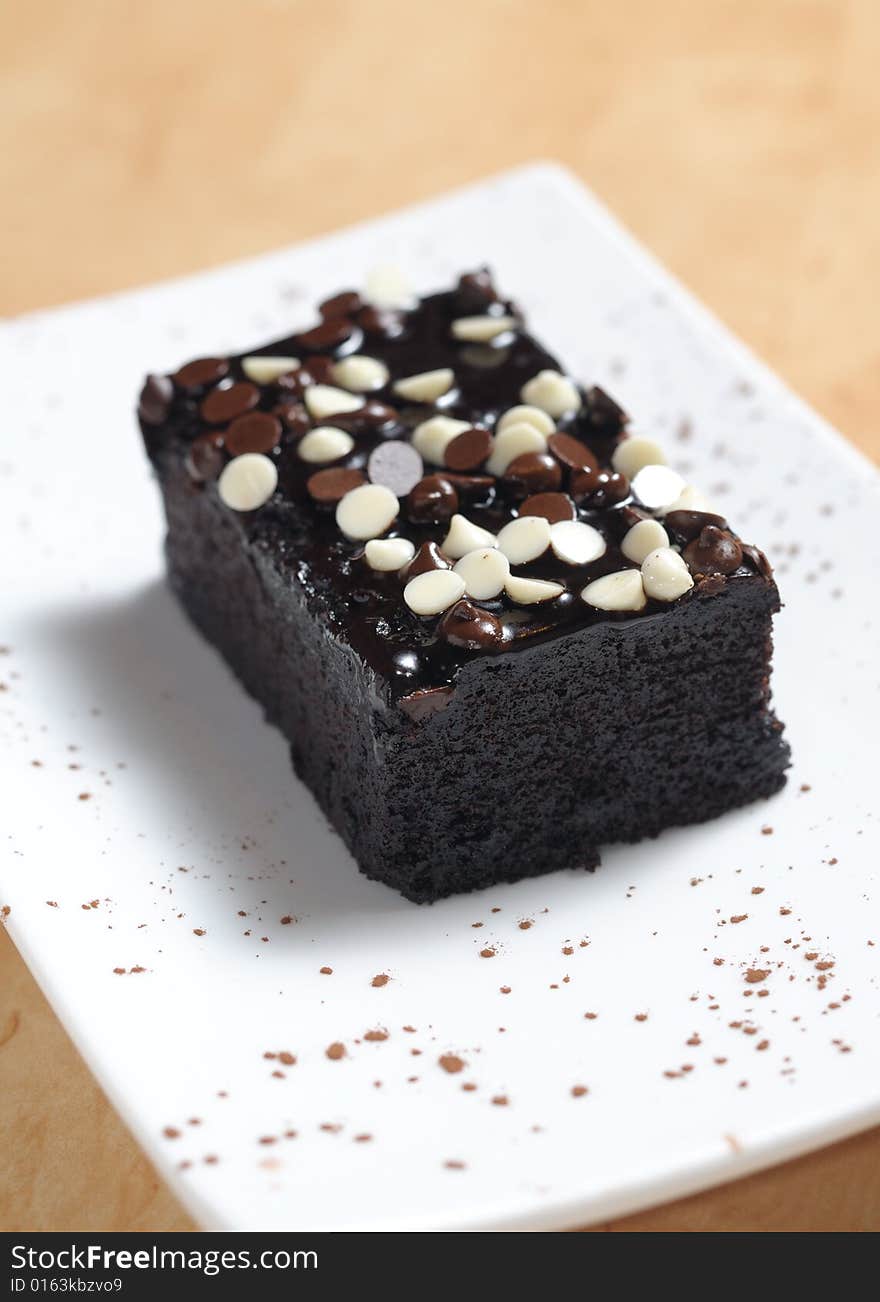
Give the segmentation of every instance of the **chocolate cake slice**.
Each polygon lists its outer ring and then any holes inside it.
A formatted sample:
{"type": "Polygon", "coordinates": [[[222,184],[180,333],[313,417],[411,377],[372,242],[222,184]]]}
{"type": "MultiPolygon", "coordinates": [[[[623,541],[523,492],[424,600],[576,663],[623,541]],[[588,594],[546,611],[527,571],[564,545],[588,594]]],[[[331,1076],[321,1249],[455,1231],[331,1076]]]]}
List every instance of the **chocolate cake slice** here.
{"type": "Polygon", "coordinates": [[[706,820],[781,788],[789,753],[769,704],[770,620],[780,601],[765,555],[741,540],[700,492],[669,467],[653,439],[627,433],[627,416],[601,388],[579,388],[526,328],[521,313],[483,271],[462,275],[455,288],[417,300],[393,276],[378,277],[367,294],[345,291],[322,303],[315,327],[239,356],[202,358],[144,384],[139,423],[165,499],[169,578],[185,609],[289,741],[294,765],[365,873],[419,902],[558,869],[594,867],[602,844],[654,836],[664,828],[706,820]]]}

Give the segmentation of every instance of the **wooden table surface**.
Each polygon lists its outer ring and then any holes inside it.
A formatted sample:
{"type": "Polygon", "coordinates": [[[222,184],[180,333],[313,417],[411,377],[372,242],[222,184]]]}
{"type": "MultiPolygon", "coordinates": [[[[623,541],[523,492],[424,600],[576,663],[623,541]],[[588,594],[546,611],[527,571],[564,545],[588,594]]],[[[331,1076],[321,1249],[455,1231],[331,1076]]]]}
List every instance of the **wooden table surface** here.
{"type": "MultiPolygon", "coordinates": [[[[153,0],[146,6],[115,0],[34,0],[4,6],[0,15],[0,185],[5,213],[0,311],[14,313],[147,282],[308,237],[532,158],[555,157],[574,169],[667,264],[808,399],[871,456],[880,457],[880,350],[876,284],[880,253],[879,81],[880,7],[876,0],[565,0],[334,0],[153,0]]],[[[5,936],[0,938],[0,1229],[157,1230],[191,1226],[104,1099],[5,936]]],[[[601,1229],[880,1229],[880,1130],[763,1174],[601,1229]]]]}

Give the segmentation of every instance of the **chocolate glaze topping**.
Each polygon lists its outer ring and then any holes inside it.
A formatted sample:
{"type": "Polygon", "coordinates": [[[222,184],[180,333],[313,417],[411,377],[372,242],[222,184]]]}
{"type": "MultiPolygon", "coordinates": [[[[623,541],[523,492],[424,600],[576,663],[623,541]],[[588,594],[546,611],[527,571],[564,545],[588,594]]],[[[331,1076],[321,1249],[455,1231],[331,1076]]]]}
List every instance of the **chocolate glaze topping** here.
{"type": "MultiPolygon", "coordinates": [[[[216,479],[229,455],[255,451],[274,460],[279,489],[261,509],[233,517],[253,546],[265,550],[324,616],[333,634],[348,642],[384,680],[394,700],[452,685],[461,665],[474,656],[504,654],[599,622],[628,624],[661,618],[670,605],[650,599],[642,611],[599,611],[579,597],[584,586],[605,574],[634,567],[619,550],[627,529],[649,514],[633,498],[626,477],[610,468],[627,416],[600,388],[580,389],[581,409],[557,418],[545,452],[522,453],[497,477],[486,472],[491,433],[502,413],[523,403],[521,388],[541,371],[561,371],[558,362],[524,328],[516,305],[500,299],[485,269],[462,276],[455,290],[426,296],[409,312],[366,305],[355,291],[343,291],[322,303],[320,324],[238,357],[197,359],[170,377],[148,377],[138,409],[145,438],[157,454],[174,458],[193,491],[217,494],[216,479]],[[604,555],[584,566],[566,564],[549,549],[535,561],[512,567],[515,574],[563,584],[559,597],[536,605],[516,605],[504,593],[491,600],[459,602],[442,616],[418,617],[402,599],[408,577],[454,563],[442,556],[442,543],[454,512],[495,534],[519,515],[542,515],[549,521],[580,520],[597,528],[607,542],[604,555]],[[370,481],[385,485],[400,498],[400,514],[384,536],[408,538],[417,554],[402,573],[373,571],[365,561],[363,543],[348,540],[336,524],[335,509],[342,493],[370,481]],[[389,383],[353,410],[312,419],[304,399],[312,385],[333,385],[332,363],[356,352],[386,365],[389,383]],[[438,414],[468,424],[447,446],[442,465],[422,464],[410,440],[417,425],[438,414]],[[297,445],[310,429],[327,425],[351,435],[355,443],[348,454],[325,469],[298,456],[297,445]],[[395,397],[395,380],[445,368],[454,372],[453,386],[433,404],[414,404],[395,397]],[[456,340],[450,327],[458,318],[486,314],[513,317],[517,325],[485,343],[456,340]],[[243,372],[243,356],[301,358],[301,366],[269,384],[254,385],[243,372]]],[[[722,596],[728,583],[757,575],[770,578],[766,559],[756,549],[740,545],[720,515],[676,510],[660,520],[695,572],[714,574],[711,591],[692,589],[678,601],[722,596]]]]}

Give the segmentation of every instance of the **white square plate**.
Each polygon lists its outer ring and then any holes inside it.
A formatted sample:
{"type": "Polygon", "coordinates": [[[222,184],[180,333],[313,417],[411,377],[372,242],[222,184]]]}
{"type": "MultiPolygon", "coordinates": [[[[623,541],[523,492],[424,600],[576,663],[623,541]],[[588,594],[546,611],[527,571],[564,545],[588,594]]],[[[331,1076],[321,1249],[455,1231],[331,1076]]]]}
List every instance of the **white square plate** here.
{"type": "Polygon", "coordinates": [[[880,1121],[876,780],[878,480],[872,470],[645,255],[576,181],[553,165],[536,165],[318,242],[177,282],[22,319],[4,326],[3,553],[2,703],[5,851],[0,899],[12,935],[75,1042],[152,1159],[203,1226],[232,1229],[542,1228],[587,1223],[730,1178],[880,1121]],[[563,872],[420,909],[362,876],[289,767],[286,745],[180,613],[162,582],[160,506],[131,414],[142,375],[194,356],[244,348],[308,323],[316,299],[361,281],[374,264],[402,263],[425,291],[484,260],[526,309],[536,330],[580,378],[607,386],[642,424],[665,437],[675,462],[722,503],[740,532],[770,552],[787,605],[777,623],[775,697],[796,757],[786,791],[770,802],[638,846],[609,848],[596,875],[563,872]],[[466,1064],[453,1074],[439,1062],[447,1054],[466,1064]]]}

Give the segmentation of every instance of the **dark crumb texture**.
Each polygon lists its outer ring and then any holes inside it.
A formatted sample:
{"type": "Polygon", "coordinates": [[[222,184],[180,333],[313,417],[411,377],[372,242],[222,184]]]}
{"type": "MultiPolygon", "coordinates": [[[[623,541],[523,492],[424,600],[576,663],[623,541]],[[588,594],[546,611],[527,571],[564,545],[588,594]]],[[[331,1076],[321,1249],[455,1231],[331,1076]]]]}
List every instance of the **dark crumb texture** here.
{"type": "MultiPolygon", "coordinates": [[[[556,420],[556,428],[590,449],[594,466],[572,467],[567,445],[555,455],[561,469],[528,468],[606,539],[603,556],[576,566],[550,552],[513,570],[564,587],[557,599],[521,605],[505,593],[472,603],[489,633],[467,647],[449,636],[450,612],[416,615],[401,597],[406,583],[397,573],[372,573],[364,561],[364,541],[341,537],[330,506],[305,486],[321,465],[303,465],[296,448],[308,428],[335,426],[335,418],[291,420],[291,382],[260,384],[252,410],[277,418],[280,434],[267,453],[278,466],[278,489],[256,510],[231,510],[218,491],[217,477],[230,462],[228,388],[244,382],[240,358],[169,381],[152,379],[141,396],[141,428],[165,498],[169,579],[185,610],[290,742],[292,761],[364,872],[418,903],[562,868],[594,868],[601,844],[653,837],[666,827],[701,822],[781,788],[789,754],[769,705],[770,621],[780,602],[762,553],[741,544],[718,515],[681,508],[668,529],[670,548],[687,561],[689,588],[674,599],[645,598],[639,610],[599,611],[579,596],[589,582],[634,566],[620,550],[627,532],[640,520],[665,518],[642,503],[621,473],[610,487],[612,453],[626,431],[624,414],[599,391],[580,392],[580,411],[556,420]],[[194,473],[193,444],[198,437],[217,446],[194,473]]],[[[409,409],[393,396],[396,378],[453,366],[458,387],[444,413],[490,431],[530,378],[557,363],[524,332],[518,312],[512,340],[471,346],[470,360],[447,342],[449,320],[487,312],[514,312],[480,274],[389,323],[351,294],[339,328],[293,337],[258,350],[264,355],[296,356],[328,386],[327,361],[354,353],[384,360],[391,382],[368,402],[391,415],[359,425],[357,411],[338,420],[356,445],[335,467],[368,477],[367,461],[382,440],[400,446],[437,407],[409,409]]],[[[519,513],[525,492],[508,477],[460,488],[466,519],[495,533],[519,513]]],[[[442,548],[450,517],[428,520],[406,490],[398,519],[381,534],[442,548]]],[[[271,431],[251,425],[240,436],[268,443],[271,431]]],[[[424,478],[452,473],[448,465],[424,465],[424,478]]],[[[458,475],[488,479],[482,464],[458,475]]],[[[296,401],[312,381],[302,374],[296,401]]],[[[462,443],[462,460],[480,454],[462,443]]]]}

